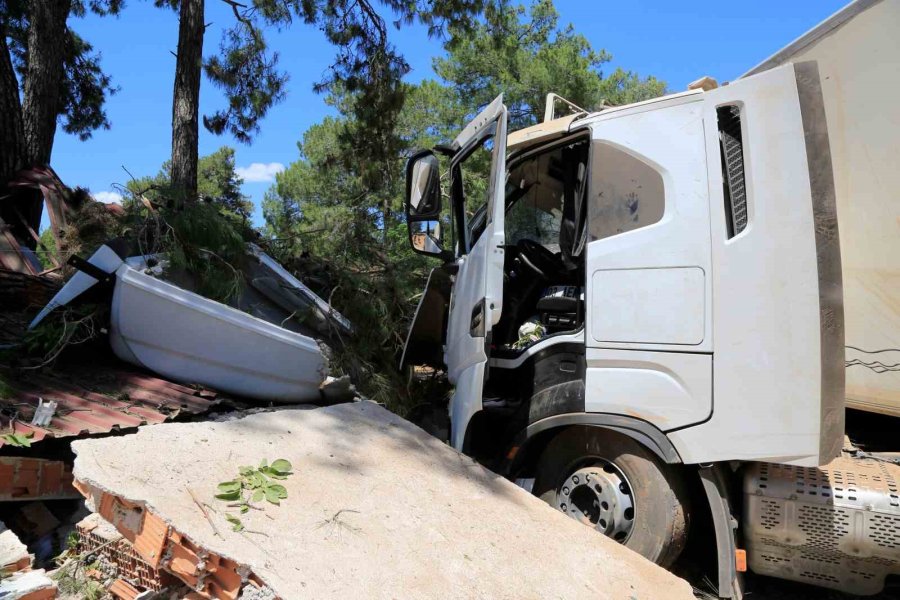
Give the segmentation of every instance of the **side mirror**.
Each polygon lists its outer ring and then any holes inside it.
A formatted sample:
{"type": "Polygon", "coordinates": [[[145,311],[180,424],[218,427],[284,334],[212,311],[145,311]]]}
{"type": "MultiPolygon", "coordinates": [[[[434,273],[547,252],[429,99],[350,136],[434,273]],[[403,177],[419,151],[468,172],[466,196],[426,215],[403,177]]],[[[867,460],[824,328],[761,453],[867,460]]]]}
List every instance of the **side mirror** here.
{"type": "Polygon", "coordinates": [[[409,159],[406,169],[406,197],[405,208],[410,244],[415,252],[448,260],[452,258],[452,254],[442,247],[443,238],[442,225],[440,221],[441,203],[440,175],[438,160],[430,150],[416,153],[409,159]]]}
{"type": "Polygon", "coordinates": [[[410,228],[410,239],[413,249],[424,254],[435,255],[439,256],[443,254],[441,225],[439,221],[416,221],[410,228]]]}
{"type": "Polygon", "coordinates": [[[407,178],[406,187],[406,203],[409,216],[420,218],[432,218],[439,215],[441,208],[440,174],[438,160],[431,151],[423,151],[414,155],[408,160],[406,171],[407,178]]]}

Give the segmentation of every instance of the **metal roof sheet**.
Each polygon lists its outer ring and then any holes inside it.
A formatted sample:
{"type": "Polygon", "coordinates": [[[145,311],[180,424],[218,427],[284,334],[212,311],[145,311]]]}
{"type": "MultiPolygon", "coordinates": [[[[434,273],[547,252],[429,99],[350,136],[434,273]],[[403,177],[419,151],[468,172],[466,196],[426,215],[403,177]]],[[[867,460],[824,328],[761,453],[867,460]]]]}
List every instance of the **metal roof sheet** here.
{"type": "MultiPolygon", "coordinates": [[[[8,433],[33,434],[30,442],[35,443],[49,437],[58,438],[96,434],[159,423],[172,419],[183,413],[196,414],[204,413],[222,400],[221,396],[209,390],[197,389],[162,379],[113,361],[102,361],[89,365],[71,365],[64,370],[51,373],[28,374],[18,379],[5,372],[3,380],[9,387],[5,398],[0,398],[0,435],[8,433]],[[46,427],[34,426],[30,424],[40,398],[46,401],[54,401],[58,403],[54,416],[46,427]]],[[[5,444],[0,437],[0,448],[5,444]]]]}

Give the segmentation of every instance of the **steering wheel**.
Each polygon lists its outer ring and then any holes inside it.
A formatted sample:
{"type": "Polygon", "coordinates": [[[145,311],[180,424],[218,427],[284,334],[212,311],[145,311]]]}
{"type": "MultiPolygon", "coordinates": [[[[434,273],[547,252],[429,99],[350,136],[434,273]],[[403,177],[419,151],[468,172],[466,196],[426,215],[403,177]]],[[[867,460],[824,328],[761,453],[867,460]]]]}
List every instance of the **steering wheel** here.
{"type": "Polygon", "coordinates": [[[519,251],[519,257],[523,264],[545,280],[549,280],[553,277],[555,272],[560,270],[562,266],[558,257],[552,252],[538,242],[528,239],[522,239],[517,242],[517,247],[519,251]]]}

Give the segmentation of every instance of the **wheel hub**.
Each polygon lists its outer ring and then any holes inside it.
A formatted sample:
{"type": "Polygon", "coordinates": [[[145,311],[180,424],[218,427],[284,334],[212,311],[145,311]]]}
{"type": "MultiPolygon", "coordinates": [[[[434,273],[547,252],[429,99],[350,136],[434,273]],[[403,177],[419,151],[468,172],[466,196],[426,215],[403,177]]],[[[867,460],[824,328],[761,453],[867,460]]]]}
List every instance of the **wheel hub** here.
{"type": "Polygon", "coordinates": [[[625,542],[630,535],[634,522],[634,506],[631,488],[624,476],[613,464],[605,462],[580,468],[573,472],[562,482],[557,491],[557,506],[565,513],[575,519],[620,542],[625,542]]]}

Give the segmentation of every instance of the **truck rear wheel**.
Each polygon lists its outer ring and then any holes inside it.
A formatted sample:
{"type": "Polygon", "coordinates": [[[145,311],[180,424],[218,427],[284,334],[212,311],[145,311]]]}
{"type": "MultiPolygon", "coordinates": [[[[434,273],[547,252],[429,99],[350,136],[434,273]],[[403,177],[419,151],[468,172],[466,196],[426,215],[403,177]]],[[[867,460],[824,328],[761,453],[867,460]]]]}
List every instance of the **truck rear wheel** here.
{"type": "Polygon", "coordinates": [[[572,427],[557,435],[548,445],[539,459],[533,491],[536,496],[575,519],[622,543],[655,563],[668,567],[675,561],[686,543],[688,527],[688,495],[683,482],[672,466],[663,462],[653,453],[628,436],[610,430],[588,427],[572,427]]]}

